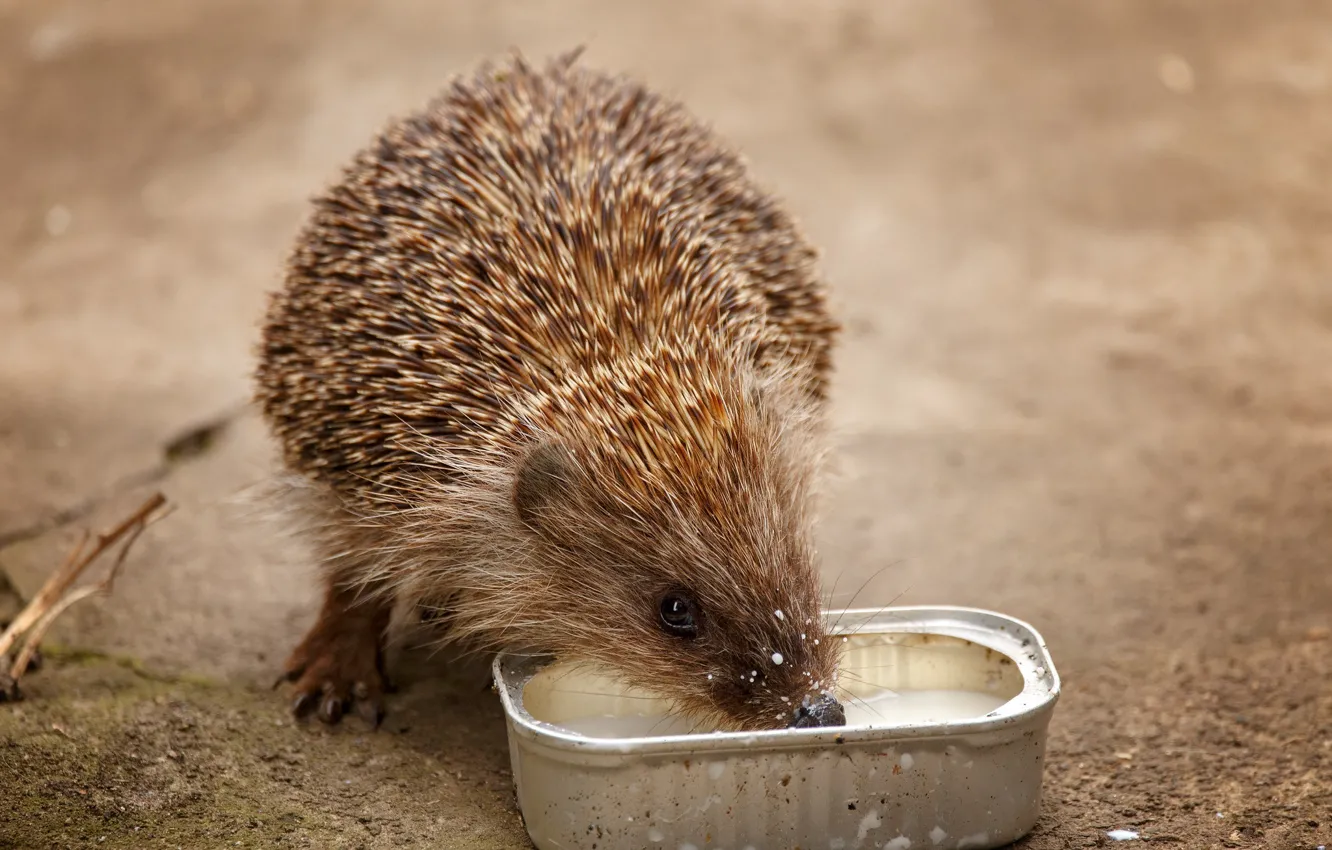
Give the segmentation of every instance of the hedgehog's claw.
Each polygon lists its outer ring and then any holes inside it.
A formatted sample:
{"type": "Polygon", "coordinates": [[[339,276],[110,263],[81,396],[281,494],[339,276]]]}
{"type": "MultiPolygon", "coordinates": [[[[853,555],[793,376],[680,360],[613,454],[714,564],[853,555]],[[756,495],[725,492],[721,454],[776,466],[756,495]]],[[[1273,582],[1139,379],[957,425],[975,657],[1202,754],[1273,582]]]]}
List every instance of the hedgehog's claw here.
{"type": "Polygon", "coordinates": [[[332,725],[338,723],[343,715],[345,699],[337,694],[327,694],[319,706],[319,719],[327,724],[332,725]]]}
{"type": "Polygon", "coordinates": [[[274,681],[272,685],[272,690],[277,690],[281,685],[296,681],[304,673],[303,669],[288,669],[279,675],[274,681]]]}
{"type": "Polygon", "coordinates": [[[303,719],[307,716],[314,705],[314,701],[310,694],[306,693],[299,693],[292,702],[290,710],[293,716],[299,719],[303,719]]]}
{"type": "Polygon", "coordinates": [[[373,730],[377,730],[384,719],[385,711],[382,700],[358,699],[355,704],[356,712],[361,719],[373,730]]]}

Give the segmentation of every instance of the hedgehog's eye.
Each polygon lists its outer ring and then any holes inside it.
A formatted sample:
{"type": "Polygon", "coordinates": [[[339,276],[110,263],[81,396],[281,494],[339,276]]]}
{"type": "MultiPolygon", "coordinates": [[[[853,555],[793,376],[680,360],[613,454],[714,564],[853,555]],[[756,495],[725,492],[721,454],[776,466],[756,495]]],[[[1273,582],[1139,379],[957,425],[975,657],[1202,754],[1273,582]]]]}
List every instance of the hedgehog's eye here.
{"type": "Polygon", "coordinates": [[[664,631],[674,636],[685,638],[694,638],[698,635],[697,606],[693,599],[686,594],[679,592],[671,592],[662,597],[659,603],[660,624],[664,631]]]}

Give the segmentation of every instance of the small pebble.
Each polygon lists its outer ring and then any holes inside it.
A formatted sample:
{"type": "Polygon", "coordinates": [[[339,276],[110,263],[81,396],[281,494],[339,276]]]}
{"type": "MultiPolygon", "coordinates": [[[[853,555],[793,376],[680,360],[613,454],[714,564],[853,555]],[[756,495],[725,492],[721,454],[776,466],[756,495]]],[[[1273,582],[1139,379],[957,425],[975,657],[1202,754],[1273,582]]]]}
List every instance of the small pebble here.
{"type": "Polygon", "coordinates": [[[73,220],[73,215],[67,207],[57,204],[48,210],[45,217],[45,227],[48,234],[53,237],[59,237],[67,232],[73,220]]]}
{"type": "Polygon", "coordinates": [[[1161,58],[1158,68],[1158,74],[1163,85],[1169,90],[1177,94],[1187,94],[1193,91],[1195,86],[1194,72],[1190,64],[1184,59],[1176,55],[1168,55],[1161,58]]]}
{"type": "Polygon", "coordinates": [[[39,27],[31,35],[29,39],[29,54],[35,61],[47,61],[55,58],[65,51],[75,40],[76,30],[71,26],[57,22],[50,22],[39,27]]]}

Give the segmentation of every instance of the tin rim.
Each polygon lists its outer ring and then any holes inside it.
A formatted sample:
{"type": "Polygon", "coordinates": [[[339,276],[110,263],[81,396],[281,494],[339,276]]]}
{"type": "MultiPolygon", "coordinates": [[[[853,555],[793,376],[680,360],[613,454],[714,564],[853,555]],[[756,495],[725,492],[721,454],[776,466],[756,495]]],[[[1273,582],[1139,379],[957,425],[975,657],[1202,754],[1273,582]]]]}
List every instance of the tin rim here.
{"type": "Polygon", "coordinates": [[[530,664],[549,656],[501,652],[493,659],[492,672],[508,721],[510,733],[554,749],[580,753],[613,755],[746,750],[777,750],[961,736],[1027,729],[1032,722],[1052,713],[1061,692],[1061,682],[1042,635],[1029,623],[991,610],[960,606],[904,606],[900,607],[830,610],[824,616],[839,623],[829,629],[834,636],[860,632],[890,634],[936,634],[961,638],[1007,656],[1017,664],[1024,680],[1022,692],[987,716],[962,720],[866,726],[695,733],[683,735],[618,738],[589,738],[535,718],[521,704],[521,693],[530,675],[515,683],[506,668],[511,664],[530,664]],[[892,628],[891,617],[937,617],[941,621],[922,629],[918,618],[914,628],[892,628]],[[994,631],[974,622],[976,618],[1002,621],[1007,639],[993,639],[994,631]],[[1010,630],[1025,634],[1032,646],[1025,647],[1010,630]],[[951,620],[947,617],[974,618],[951,620]]]}

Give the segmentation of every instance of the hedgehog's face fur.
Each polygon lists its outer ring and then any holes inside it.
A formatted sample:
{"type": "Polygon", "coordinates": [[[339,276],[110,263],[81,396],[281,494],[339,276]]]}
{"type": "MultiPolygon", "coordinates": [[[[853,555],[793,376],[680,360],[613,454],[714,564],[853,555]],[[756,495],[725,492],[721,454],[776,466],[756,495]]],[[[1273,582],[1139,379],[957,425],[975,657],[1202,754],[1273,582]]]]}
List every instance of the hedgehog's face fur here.
{"type": "Polygon", "coordinates": [[[575,425],[541,435],[519,460],[513,476],[512,507],[544,576],[522,613],[534,643],[556,654],[609,664],[631,684],[664,692],[685,709],[726,727],[753,729],[842,724],[841,708],[834,698],[838,640],[827,635],[821,615],[820,590],[807,515],[815,424],[801,400],[784,391],[790,382],[765,381],[754,372],[713,361],[700,366],[696,349],[682,365],[667,351],[645,358],[639,373],[617,364],[618,390],[595,394],[612,402],[626,392],[637,396],[635,404],[588,409],[586,400],[578,417],[549,416],[575,425]],[[677,390],[690,380],[667,374],[680,367],[685,374],[709,376],[693,397],[677,390]],[[657,394],[655,384],[677,388],[657,394]]]}

